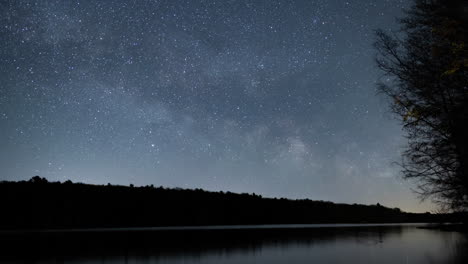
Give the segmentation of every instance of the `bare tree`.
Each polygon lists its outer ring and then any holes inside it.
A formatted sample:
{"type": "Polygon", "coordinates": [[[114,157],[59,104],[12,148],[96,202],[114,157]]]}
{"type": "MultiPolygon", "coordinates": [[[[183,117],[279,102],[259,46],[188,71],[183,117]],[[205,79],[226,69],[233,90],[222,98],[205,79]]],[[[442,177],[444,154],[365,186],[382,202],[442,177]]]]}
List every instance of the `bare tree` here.
{"type": "Polygon", "coordinates": [[[379,68],[384,72],[384,76],[379,83],[378,88],[380,92],[391,98],[391,109],[400,118],[407,136],[408,144],[403,154],[402,169],[405,178],[417,180],[418,186],[417,191],[423,199],[431,198],[445,208],[453,210],[468,210],[468,60],[468,5],[466,1],[414,0],[411,8],[406,11],[406,17],[400,20],[401,28],[398,32],[377,31],[375,46],[377,53],[376,61],[379,68]]]}

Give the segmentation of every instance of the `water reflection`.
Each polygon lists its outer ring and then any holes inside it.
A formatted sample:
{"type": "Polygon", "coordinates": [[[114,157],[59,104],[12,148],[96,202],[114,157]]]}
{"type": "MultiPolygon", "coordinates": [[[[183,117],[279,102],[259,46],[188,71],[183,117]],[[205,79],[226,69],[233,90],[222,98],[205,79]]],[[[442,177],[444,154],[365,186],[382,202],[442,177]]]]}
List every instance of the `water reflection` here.
{"type": "Polygon", "coordinates": [[[163,263],[171,264],[182,263],[345,263],[467,263],[468,257],[466,250],[468,245],[466,236],[462,233],[423,229],[412,226],[386,226],[384,227],[351,227],[306,229],[232,230],[201,230],[167,231],[97,232],[84,234],[80,233],[27,235],[4,238],[2,246],[3,251],[1,263],[22,263],[26,260],[30,263],[163,263]]]}

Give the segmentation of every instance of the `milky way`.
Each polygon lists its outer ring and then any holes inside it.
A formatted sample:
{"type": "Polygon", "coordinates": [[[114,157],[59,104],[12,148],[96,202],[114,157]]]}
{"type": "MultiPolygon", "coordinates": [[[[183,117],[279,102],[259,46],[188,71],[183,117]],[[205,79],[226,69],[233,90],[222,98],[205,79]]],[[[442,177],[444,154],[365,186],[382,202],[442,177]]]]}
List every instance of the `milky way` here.
{"type": "Polygon", "coordinates": [[[376,93],[376,83],[381,77],[374,64],[373,31],[378,28],[397,29],[396,16],[402,16],[406,1],[102,1],[1,1],[0,100],[0,180],[21,180],[40,175],[53,181],[70,179],[75,182],[148,185],[255,193],[270,197],[306,198],[339,202],[381,204],[413,211],[423,211],[431,208],[430,204],[420,204],[392,162],[400,160],[400,153],[405,142],[400,125],[390,114],[386,100],[376,93]]]}

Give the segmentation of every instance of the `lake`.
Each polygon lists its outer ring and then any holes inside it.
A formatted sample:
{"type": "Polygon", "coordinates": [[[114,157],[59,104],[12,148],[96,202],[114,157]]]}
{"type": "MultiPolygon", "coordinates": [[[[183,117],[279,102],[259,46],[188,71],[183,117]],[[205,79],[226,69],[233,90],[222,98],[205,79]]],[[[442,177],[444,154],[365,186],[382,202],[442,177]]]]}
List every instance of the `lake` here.
{"type": "Polygon", "coordinates": [[[372,225],[339,224],[333,225],[216,226],[206,227],[141,228],[113,229],[100,229],[48,231],[14,231],[0,232],[0,263],[139,263],[143,264],[152,263],[176,264],[201,263],[258,263],[389,263],[468,263],[468,240],[466,234],[458,232],[423,228],[427,224],[378,224],[372,225]]]}

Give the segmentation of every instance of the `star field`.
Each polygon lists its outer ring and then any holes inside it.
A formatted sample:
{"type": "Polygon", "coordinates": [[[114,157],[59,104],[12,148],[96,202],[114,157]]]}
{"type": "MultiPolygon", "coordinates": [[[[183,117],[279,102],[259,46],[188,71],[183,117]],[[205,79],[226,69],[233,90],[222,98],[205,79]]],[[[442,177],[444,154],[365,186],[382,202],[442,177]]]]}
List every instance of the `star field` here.
{"type": "Polygon", "coordinates": [[[37,175],[53,180],[82,182],[165,186],[255,193],[271,197],[304,198],[354,203],[378,203],[411,211],[430,210],[431,204],[420,204],[410,190],[411,184],[401,180],[393,161],[397,161],[405,141],[399,125],[390,114],[385,101],[375,93],[375,83],[380,75],[373,62],[373,30],[397,28],[395,16],[401,16],[405,1],[82,1],[39,1],[12,0],[1,1],[0,58],[0,156],[1,180],[22,180],[37,175]]]}

